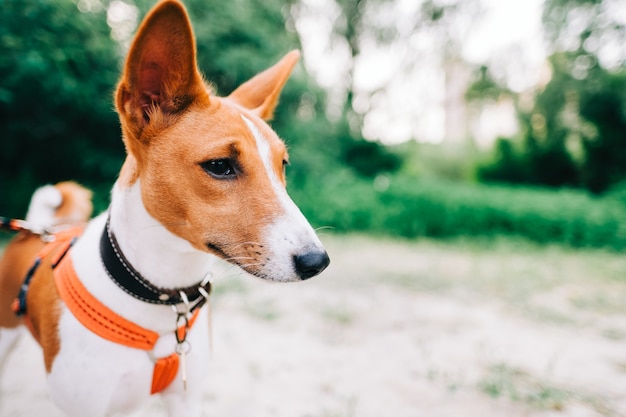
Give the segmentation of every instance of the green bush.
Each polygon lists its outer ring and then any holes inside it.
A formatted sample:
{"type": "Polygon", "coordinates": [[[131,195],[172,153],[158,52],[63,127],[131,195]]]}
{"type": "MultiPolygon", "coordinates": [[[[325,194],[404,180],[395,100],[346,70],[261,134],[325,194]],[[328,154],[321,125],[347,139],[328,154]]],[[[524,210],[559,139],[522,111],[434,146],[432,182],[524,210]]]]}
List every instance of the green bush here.
{"type": "Polygon", "coordinates": [[[423,236],[442,238],[465,236],[485,236],[508,235],[524,237],[539,243],[558,243],[576,247],[603,247],[621,250],[626,248],[626,206],[620,199],[595,197],[585,192],[565,189],[556,191],[544,189],[445,182],[441,181],[422,181],[405,177],[397,177],[368,181],[343,173],[305,184],[301,189],[290,191],[307,216],[316,226],[328,226],[338,231],[364,231],[413,238],[423,236]]]}

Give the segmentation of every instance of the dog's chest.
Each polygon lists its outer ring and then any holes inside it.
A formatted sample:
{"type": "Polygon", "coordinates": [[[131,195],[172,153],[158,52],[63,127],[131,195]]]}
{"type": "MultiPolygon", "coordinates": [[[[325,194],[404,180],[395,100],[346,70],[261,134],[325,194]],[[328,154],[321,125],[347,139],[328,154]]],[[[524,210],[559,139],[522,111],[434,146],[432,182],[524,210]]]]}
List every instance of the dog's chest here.
{"type": "MultiPolygon", "coordinates": [[[[61,346],[48,377],[51,390],[51,396],[57,404],[62,404],[66,413],[70,415],[100,416],[121,414],[125,415],[139,408],[149,399],[155,358],[173,353],[176,341],[173,335],[166,335],[161,337],[151,352],[126,347],[103,339],[86,329],[64,306],[59,321],[59,331],[61,346]]],[[[187,391],[192,392],[201,391],[207,368],[208,336],[205,330],[207,326],[205,313],[201,312],[198,318],[197,329],[192,329],[188,336],[192,349],[187,358],[187,391]]],[[[184,392],[180,373],[165,392],[184,392]]]]}

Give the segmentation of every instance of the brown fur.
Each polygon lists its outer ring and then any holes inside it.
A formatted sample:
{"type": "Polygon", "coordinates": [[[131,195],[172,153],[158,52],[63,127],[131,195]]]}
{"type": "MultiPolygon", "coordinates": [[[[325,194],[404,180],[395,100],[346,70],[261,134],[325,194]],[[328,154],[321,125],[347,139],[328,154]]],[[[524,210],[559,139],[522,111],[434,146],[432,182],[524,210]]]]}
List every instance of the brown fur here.
{"type": "MultiPolygon", "coordinates": [[[[205,83],[196,66],[196,46],[185,8],[177,0],[162,0],[144,19],[132,44],[115,96],[116,107],[121,121],[123,138],[128,154],[120,175],[119,185],[125,188],[141,180],[142,200],[147,211],[173,233],[187,240],[195,247],[224,258],[243,258],[251,260],[246,270],[252,273],[261,268],[269,255],[261,243],[265,225],[281,214],[281,207],[256,147],[256,140],[243,119],[242,114],[258,128],[269,144],[272,156],[271,167],[284,186],[285,181],[283,166],[288,159],[286,147],[273,131],[258,119],[270,120],[278,101],[278,96],[299,58],[297,50],[287,54],[279,63],[248,81],[226,98],[211,96],[209,86],[205,83]],[[202,169],[201,163],[219,159],[235,160],[239,171],[236,181],[214,178],[202,169]]],[[[59,349],[58,330],[59,299],[49,266],[44,264],[33,279],[28,296],[29,315],[34,335],[45,348],[45,363],[48,371],[59,349]]],[[[22,232],[8,246],[0,265],[0,327],[15,327],[22,321],[14,316],[9,307],[36,255],[44,245],[38,237],[22,232]]],[[[86,221],[92,210],[89,191],[71,182],[57,185],[63,196],[63,202],[56,211],[57,222],[74,224],[86,221]]]]}
{"type": "MultiPolygon", "coordinates": [[[[24,319],[15,315],[11,308],[12,303],[18,294],[25,277],[38,255],[46,245],[40,236],[23,230],[15,236],[7,246],[0,261],[0,327],[13,328],[24,323],[24,319]]],[[[32,279],[27,297],[28,315],[34,337],[45,347],[44,359],[48,372],[60,345],[57,333],[59,299],[53,279],[49,258],[55,253],[51,253],[41,265],[32,279]]],[[[72,226],[81,226],[85,224],[92,213],[91,192],[78,184],[71,182],[63,182],[54,186],[62,193],[63,201],[55,211],[55,225],[72,226]]]]}
{"type": "Polygon", "coordinates": [[[47,372],[50,372],[53,361],[60,349],[60,341],[58,335],[58,326],[61,301],[54,282],[53,271],[50,264],[50,258],[55,254],[53,253],[44,260],[41,265],[38,272],[32,279],[27,296],[28,311],[26,320],[29,321],[29,327],[35,339],[43,346],[44,362],[47,372]]]}
{"type": "Polygon", "coordinates": [[[11,306],[13,301],[20,291],[20,287],[38,252],[42,250],[46,243],[39,236],[26,232],[21,232],[15,236],[6,248],[3,256],[0,260],[0,327],[13,328],[23,323],[22,319],[17,317],[12,311],[11,306]]]}
{"type": "Polygon", "coordinates": [[[56,184],[55,186],[60,192],[62,196],[62,202],[55,212],[55,217],[57,221],[56,225],[84,225],[90,217],[93,211],[93,205],[91,200],[92,196],[92,192],[76,183],[69,181],[56,184]]]}
{"type": "MultiPolygon", "coordinates": [[[[278,102],[278,96],[299,58],[299,52],[293,51],[277,64],[246,82],[227,98],[210,96],[208,87],[196,67],[195,44],[190,23],[182,5],[174,1],[163,1],[144,20],[131,47],[124,71],[116,93],[116,102],[128,155],[120,176],[121,183],[127,186],[141,179],[143,202],[148,212],[173,233],[189,241],[197,249],[212,252],[221,257],[246,257],[259,266],[264,260],[264,248],[259,244],[264,225],[282,212],[269,180],[263,173],[263,163],[256,150],[256,141],[241,117],[242,112],[251,120],[270,119],[278,102]],[[202,169],[201,162],[225,158],[236,159],[242,171],[237,181],[214,180],[202,169]],[[233,245],[232,242],[252,242],[245,245],[233,245]],[[234,214],[239,221],[231,222],[234,214]]],[[[283,163],[288,159],[285,145],[264,123],[255,123],[271,145],[273,158],[272,164],[278,178],[284,183],[283,163]]]]}

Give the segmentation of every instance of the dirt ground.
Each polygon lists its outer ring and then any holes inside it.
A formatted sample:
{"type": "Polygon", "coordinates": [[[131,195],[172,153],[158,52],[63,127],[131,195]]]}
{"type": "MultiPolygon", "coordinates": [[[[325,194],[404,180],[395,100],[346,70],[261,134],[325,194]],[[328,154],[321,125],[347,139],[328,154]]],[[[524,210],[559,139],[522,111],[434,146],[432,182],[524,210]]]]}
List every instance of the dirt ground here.
{"type": "MultiPolygon", "coordinates": [[[[216,282],[217,290],[212,300],[214,345],[204,398],[206,416],[251,417],[594,417],[626,417],[626,259],[618,254],[495,243],[482,244],[420,242],[410,243],[368,238],[329,236],[325,238],[332,260],[331,268],[320,277],[298,284],[272,284],[226,272],[216,282]]],[[[23,337],[0,376],[0,417],[62,416],[47,398],[41,355],[30,336],[23,337]]],[[[158,397],[141,416],[163,416],[158,397]]]]}

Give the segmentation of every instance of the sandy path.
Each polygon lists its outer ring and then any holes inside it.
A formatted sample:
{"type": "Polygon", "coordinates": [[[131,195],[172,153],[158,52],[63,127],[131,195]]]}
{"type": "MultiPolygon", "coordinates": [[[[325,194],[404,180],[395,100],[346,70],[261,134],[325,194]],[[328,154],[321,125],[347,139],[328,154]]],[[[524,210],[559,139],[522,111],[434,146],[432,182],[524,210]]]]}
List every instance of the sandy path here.
{"type": "MultiPolygon", "coordinates": [[[[342,242],[332,240],[339,255],[325,276],[300,284],[274,285],[243,277],[224,280],[214,302],[214,350],[204,399],[207,416],[254,417],[382,417],[485,417],[560,416],[565,417],[626,416],[626,345],[623,340],[603,337],[592,329],[536,322],[514,313],[502,302],[411,290],[366,277],[368,266],[364,259],[357,268],[351,263],[364,254],[341,249],[342,242]]],[[[0,378],[0,417],[62,416],[47,399],[42,363],[37,347],[29,337],[23,337],[0,378]]],[[[156,398],[144,416],[163,416],[156,398]]],[[[626,317],[617,315],[618,325],[626,328],[626,317]]]]}

